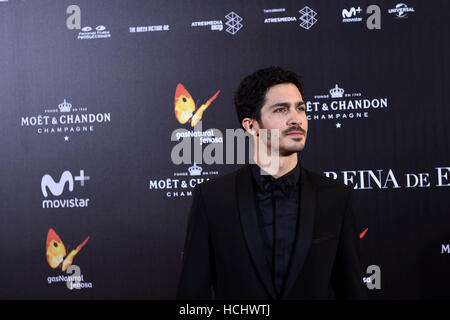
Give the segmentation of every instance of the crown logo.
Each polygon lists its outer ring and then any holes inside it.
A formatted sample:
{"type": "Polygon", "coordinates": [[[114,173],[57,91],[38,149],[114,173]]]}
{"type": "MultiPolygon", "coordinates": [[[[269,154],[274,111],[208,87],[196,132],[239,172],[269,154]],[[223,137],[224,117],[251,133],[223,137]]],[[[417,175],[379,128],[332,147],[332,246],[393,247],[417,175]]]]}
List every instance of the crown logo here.
{"type": "Polygon", "coordinates": [[[59,104],[58,107],[61,113],[62,112],[70,112],[71,108],[72,108],[72,104],[68,103],[65,98],[63,102],[64,103],[59,104]]]}
{"type": "Polygon", "coordinates": [[[194,162],[193,166],[189,167],[188,170],[190,175],[193,176],[197,176],[201,175],[201,173],[203,169],[199,166],[197,166],[195,162],[194,162]]]}
{"type": "Polygon", "coordinates": [[[342,98],[345,91],[344,90],[344,89],[338,87],[337,83],[334,88],[329,91],[329,94],[330,92],[332,98],[342,98]]]}

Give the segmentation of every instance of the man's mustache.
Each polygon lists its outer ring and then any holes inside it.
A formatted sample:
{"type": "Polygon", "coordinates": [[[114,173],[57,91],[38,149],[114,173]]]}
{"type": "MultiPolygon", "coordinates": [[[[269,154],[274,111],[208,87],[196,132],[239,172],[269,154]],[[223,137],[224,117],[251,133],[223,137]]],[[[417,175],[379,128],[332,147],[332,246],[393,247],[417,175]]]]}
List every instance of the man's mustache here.
{"type": "Polygon", "coordinates": [[[282,132],[283,135],[286,135],[293,131],[298,131],[302,132],[303,136],[304,134],[305,136],[306,132],[304,129],[299,126],[294,126],[292,127],[291,127],[283,131],[282,132]]]}

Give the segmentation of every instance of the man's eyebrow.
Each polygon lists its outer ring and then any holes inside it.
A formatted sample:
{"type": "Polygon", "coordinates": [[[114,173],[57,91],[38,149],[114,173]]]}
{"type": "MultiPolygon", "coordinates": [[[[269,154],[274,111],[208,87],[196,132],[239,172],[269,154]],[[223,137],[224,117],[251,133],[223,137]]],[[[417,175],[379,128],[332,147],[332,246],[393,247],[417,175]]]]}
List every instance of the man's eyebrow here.
{"type": "MultiPolygon", "coordinates": [[[[288,102],[279,102],[277,103],[276,103],[270,106],[269,108],[280,107],[289,107],[290,105],[290,103],[288,102]]],[[[303,105],[306,103],[303,101],[299,101],[294,104],[297,106],[303,105]]]]}

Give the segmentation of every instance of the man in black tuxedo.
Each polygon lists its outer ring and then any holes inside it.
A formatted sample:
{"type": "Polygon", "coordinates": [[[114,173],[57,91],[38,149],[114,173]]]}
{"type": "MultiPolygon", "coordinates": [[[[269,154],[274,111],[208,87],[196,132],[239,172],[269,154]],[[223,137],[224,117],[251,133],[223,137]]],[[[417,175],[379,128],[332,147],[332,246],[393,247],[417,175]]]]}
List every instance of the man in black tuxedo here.
{"type": "Polygon", "coordinates": [[[193,202],[190,214],[177,295],[177,299],[211,299],[212,294],[219,299],[365,299],[362,270],[359,258],[359,247],[351,196],[351,188],[337,181],[304,169],[299,162],[298,153],[304,149],[308,131],[308,125],[303,98],[303,83],[298,75],[279,67],[261,69],[243,79],[235,95],[236,110],[242,126],[254,139],[257,151],[263,146],[271,150],[264,158],[258,151],[254,159],[255,164],[246,165],[234,172],[198,185],[194,190],[193,202]],[[275,169],[267,163],[276,163],[275,169]]]}

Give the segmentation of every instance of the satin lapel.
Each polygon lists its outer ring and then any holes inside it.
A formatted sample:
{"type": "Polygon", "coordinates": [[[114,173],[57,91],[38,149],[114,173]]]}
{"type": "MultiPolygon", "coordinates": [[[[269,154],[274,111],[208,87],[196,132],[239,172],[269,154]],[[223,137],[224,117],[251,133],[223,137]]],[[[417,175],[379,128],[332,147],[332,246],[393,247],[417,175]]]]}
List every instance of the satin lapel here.
{"type": "Polygon", "coordinates": [[[289,294],[291,289],[298,277],[306,258],[311,242],[313,230],[315,206],[317,194],[316,188],[313,184],[310,176],[306,170],[301,167],[301,189],[299,203],[300,203],[299,220],[297,224],[296,237],[294,249],[286,281],[285,287],[283,291],[282,299],[286,299],[289,294]]]}
{"type": "Polygon", "coordinates": [[[265,255],[263,247],[263,243],[259,228],[254,198],[254,191],[253,191],[251,171],[249,165],[246,165],[239,170],[236,176],[236,189],[240,216],[244,237],[245,239],[256,270],[266,289],[269,292],[273,299],[276,299],[276,292],[272,280],[269,267],[265,255]]]}

